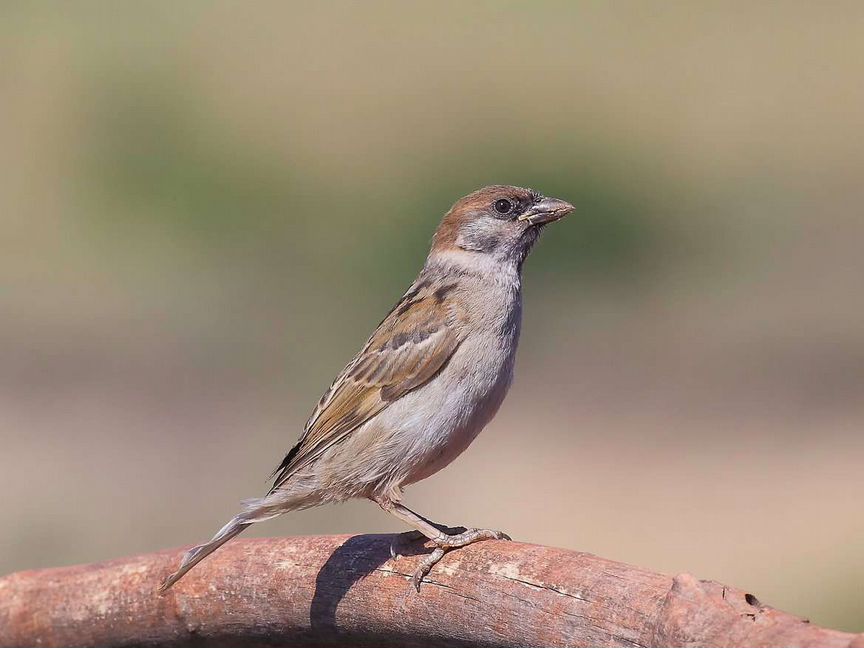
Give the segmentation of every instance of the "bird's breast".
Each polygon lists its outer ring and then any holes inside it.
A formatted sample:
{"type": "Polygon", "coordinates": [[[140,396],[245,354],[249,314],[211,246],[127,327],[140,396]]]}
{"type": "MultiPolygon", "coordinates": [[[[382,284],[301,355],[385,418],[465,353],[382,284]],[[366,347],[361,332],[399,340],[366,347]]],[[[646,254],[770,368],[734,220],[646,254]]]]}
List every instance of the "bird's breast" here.
{"type": "Polygon", "coordinates": [[[517,302],[488,318],[478,326],[472,327],[450,360],[435,377],[422,387],[405,396],[383,413],[381,423],[392,427],[393,439],[402,448],[404,465],[410,467],[400,481],[404,484],[413,483],[431,475],[447,465],[466,449],[497,412],[512,382],[522,309],[517,302]]]}

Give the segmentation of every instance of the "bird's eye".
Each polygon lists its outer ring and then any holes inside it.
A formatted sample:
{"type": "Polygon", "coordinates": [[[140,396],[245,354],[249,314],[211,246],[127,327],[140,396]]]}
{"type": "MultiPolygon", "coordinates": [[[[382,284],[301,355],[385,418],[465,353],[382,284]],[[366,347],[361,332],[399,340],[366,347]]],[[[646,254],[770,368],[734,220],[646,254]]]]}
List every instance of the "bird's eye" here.
{"type": "Polygon", "coordinates": [[[505,199],[500,199],[495,202],[494,206],[496,211],[501,214],[507,214],[512,208],[512,204],[509,200],[505,199]]]}

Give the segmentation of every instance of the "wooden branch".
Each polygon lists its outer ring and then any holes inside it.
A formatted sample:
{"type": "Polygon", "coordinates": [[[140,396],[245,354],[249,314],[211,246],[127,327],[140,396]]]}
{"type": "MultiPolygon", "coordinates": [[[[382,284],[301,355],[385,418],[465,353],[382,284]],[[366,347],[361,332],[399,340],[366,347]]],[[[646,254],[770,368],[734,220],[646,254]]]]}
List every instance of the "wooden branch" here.
{"type": "Polygon", "coordinates": [[[756,598],[737,589],[683,574],[673,578],[587,554],[526,544],[486,541],[452,552],[436,566],[417,594],[408,579],[419,559],[418,555],[390,559],[391,535],[238,540],[228,544],[196,568],[163,597],[154,592],[161,580],[176,567],[182,550],[173,550],[97,564],[17,573],[0,579],[0,647],[25,646],[359,646],[750,646],[804,646],[864,648],[864,636],[820,628],[760,603],[756,598]]]}

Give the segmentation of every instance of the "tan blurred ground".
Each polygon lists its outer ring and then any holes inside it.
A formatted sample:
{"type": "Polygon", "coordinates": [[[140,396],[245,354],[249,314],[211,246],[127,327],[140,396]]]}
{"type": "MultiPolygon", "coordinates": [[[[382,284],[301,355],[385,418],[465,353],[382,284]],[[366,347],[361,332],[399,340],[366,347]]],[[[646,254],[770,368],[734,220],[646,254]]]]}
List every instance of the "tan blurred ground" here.
{"type": "MultiPolygon", "coordinates": [[[[864,9],[859,3],[436,3],[232,4],[5,3],[0,10],[0,485],[0,572],[90,561],[204,540],[234,511],[238,499],[261,494],[266,476],[295,438],[317,397],[415,275],[438,217],[455,198],[489,181],[528,185],[576,203],[579,211],[548,234],[527,265],[526,318],[516,383],[500,415],[465,456],[446,471],[407,491],[411,505],[437,520],[503,528],[519,539],[570,547],[668,572],[688,571],[748,589],[770,604],[842,629],[864,630],[864,469],[864,266],[861,168],[864,163],[864,9]]],[[[262,535],[398,530],[397,524],[365,502],[301,513],[254,529],[262,535]]]]}

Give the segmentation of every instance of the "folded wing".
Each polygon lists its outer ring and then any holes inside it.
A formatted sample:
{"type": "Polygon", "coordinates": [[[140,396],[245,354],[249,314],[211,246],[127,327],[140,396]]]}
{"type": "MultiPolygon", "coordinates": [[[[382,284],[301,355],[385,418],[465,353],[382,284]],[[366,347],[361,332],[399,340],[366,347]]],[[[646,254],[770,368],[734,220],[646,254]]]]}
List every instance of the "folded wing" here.
{"type": "Polygon", "coordinates": [[[305,426],[303,435],[274,473],[275,478],[271,493],[283,485],[298,468],[312,461],[402,396],[425,383],[440,371],[458,347],[462,339],[461,313],[450,296],[451,292],[447,287],[433,286],[428,282],[420,281],[413,285],[378,327],[361,351],[337,377],[318,405],[305,426]]]}

